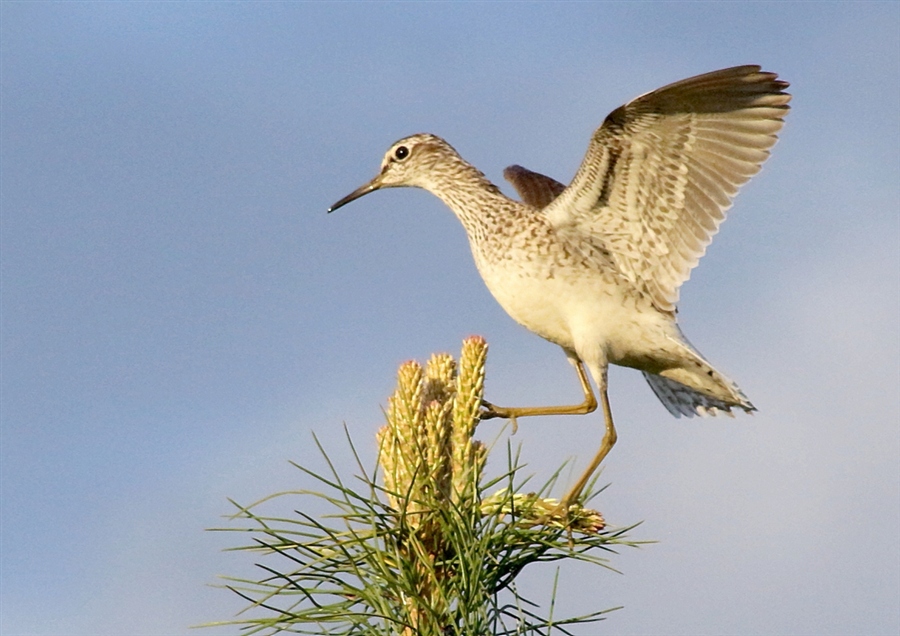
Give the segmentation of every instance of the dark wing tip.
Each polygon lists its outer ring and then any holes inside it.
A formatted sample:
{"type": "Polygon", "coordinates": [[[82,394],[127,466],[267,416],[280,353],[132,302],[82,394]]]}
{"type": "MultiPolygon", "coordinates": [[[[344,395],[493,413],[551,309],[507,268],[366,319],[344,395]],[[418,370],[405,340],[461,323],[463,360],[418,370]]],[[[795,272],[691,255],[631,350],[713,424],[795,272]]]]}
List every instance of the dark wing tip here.
{"type": "Polygon", "coordinates": [[[541,209],[549,205],[566,187],[552,178],[517,165],[511,165],[504,170],[503,174],[505,179],[512,184],[524,203],[533,207],[541,209]]]}
{"type": "Polygon", "coordinates": [[[786,108],[791,96],[783,91],[790,85],[785,80],[779,79],[777,73],[762,71],[760,65],[742,65],[718,70],[687,78],[667,85],[638,97],[609,114],[604,123],[609,126],[624,127],[632,117],[648,113],[664,115],[687,112],[700,113],[727,112],[760,106],[786,108]]]}
{"type": "Polygon", "coordinates": [[[521,175],[531,172],[523,167],[516,164],[508,166],[504,169],[503,174],[504,179],[509,182],[514,184],[517,178],[521,175]]]}

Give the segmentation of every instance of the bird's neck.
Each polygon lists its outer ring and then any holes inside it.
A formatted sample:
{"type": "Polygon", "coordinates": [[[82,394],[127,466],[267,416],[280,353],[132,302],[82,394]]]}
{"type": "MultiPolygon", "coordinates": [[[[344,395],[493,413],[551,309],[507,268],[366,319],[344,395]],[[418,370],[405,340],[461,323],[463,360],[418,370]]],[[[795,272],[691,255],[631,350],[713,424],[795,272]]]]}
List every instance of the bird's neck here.
{"type": "Polygon", "coordinates": [[[517,204],[507,197],[477,169],[462,160],[433,177],[427,189],[437,196],[453,211],[465,228],[470,238],[476,238],[493,231],[504,215],[509,213],[508,208],[517,204]]]}

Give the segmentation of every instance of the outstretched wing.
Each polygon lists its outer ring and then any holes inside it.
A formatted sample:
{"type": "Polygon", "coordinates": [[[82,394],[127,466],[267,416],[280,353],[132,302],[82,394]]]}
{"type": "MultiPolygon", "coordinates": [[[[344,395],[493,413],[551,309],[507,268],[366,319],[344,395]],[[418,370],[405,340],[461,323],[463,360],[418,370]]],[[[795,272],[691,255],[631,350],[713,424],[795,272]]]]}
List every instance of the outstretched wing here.
{"type": "Polygon", "coordinates": [[[572,233],[573,238],[587,235],[609,249],[621,271],[662,310],[674,311],[680,285],[687,279],[719,227],[739,187],[755,174],[768,156],[788,110],[789,95],[783,91],[789,84],[755,66],[742,66],[717,71],[677,82],[644,95],[613,111],[594,133],[585,157],[572,183],[544,209],[548,219],[562,233],[572,233]]]}
{"type": "Polygon", "coordinates": [[[503,173],[504,178],[513,185],[523,202],[540,210],[546,207],[565,189],[564,185],[552,178],[517,165],[513,165],[506,168],[503,173]]]}

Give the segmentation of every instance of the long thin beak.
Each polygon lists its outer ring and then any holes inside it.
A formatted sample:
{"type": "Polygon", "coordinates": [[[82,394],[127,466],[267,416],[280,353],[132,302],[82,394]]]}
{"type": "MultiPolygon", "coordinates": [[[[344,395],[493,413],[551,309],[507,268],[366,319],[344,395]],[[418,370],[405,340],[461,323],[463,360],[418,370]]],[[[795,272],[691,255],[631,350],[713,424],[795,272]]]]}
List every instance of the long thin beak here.
{"type": "Polygon", "coordinates": [[[352,192],[335,203],[328,208],[327,212],[330,213],[347,204],[381,187],[380,182],[380,175],[352,192]]]}

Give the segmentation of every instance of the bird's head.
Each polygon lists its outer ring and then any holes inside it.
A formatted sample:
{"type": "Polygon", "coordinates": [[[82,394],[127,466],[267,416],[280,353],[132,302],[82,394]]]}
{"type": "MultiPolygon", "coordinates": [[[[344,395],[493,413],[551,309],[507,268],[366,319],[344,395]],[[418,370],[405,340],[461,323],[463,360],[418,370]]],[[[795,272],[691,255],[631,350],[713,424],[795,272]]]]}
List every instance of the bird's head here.
{"type": "Polygon", "coordinates": [[[404,138],[394,143],[384,155],[379,174],[369,182],[358,188],[332,205],[327,212],[332,212],[352,201],[378,189],[394,187],[416,187],[431,189],[435,175],[441,171],[441,166],[454,163],[459,157],[455,150],[444,140],[432,134],[422,133],[404,138]]]}

